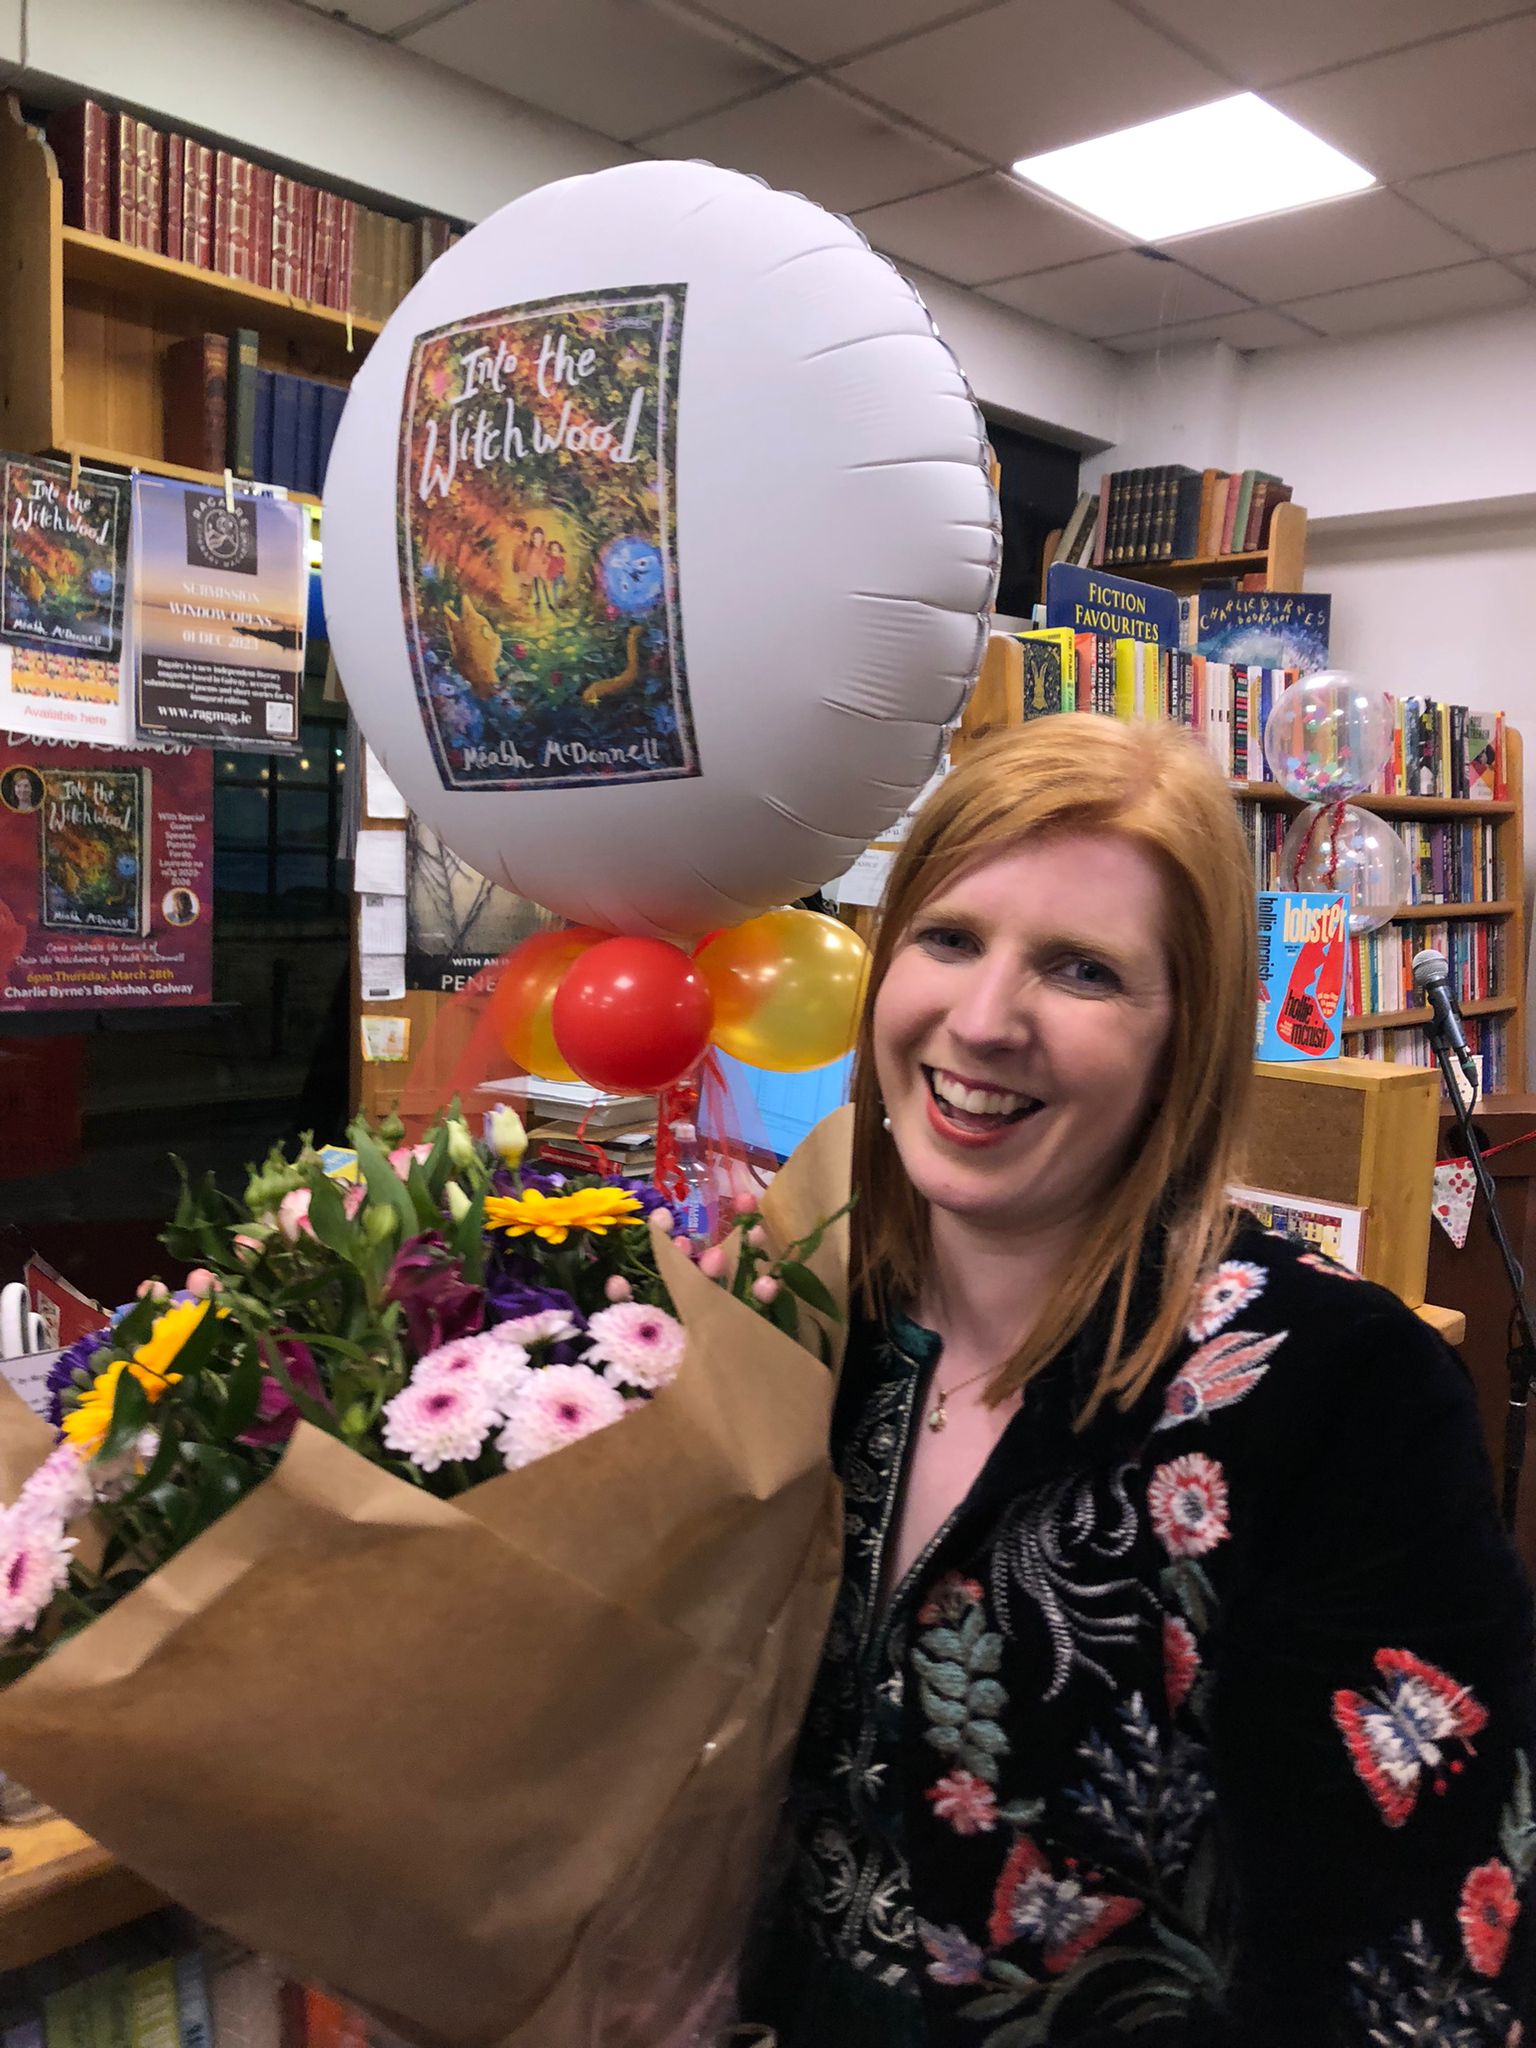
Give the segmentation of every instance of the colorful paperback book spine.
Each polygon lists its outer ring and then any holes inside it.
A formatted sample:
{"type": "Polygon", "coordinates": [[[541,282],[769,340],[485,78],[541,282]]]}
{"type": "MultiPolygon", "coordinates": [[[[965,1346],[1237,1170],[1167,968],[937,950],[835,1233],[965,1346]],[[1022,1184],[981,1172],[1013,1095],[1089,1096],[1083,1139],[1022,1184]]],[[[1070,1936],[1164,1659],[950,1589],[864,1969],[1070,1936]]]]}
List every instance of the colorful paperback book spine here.
{"type": "Polygon", "coordinates": [[[131,2048],[180,2048],[178,2024],[175,1965],[168,1957],[133,1972],[128,1981],[128,2019],[131,2048]]]}
{"type": "Polygon", "coordinates": [[[1261,891],[1258,896],[1259,973],[1260,993],[1255,1057],[1266,1062],[1307,1062],[1340,1056],[1348,946],[1347,898],[1311,892],[1261,891]]]}
{"type": "Polygon", "coordinates": [[[180,2048],[214,2048],[206,1973],[203,1956],[198,1950],[186,1950],[174,1959],[175,1989],[180,2048]]]}

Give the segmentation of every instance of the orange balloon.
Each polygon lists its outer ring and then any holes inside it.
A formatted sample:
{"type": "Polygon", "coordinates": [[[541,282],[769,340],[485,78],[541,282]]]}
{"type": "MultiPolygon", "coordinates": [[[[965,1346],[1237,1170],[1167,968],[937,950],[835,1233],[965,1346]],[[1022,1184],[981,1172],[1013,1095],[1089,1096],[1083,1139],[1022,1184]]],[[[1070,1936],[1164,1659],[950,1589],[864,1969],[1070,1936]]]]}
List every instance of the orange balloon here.
{"type": "Polygon", "coordinates": [[[855,1042],[869,968],[869,953],[859,936],[833,916],[788,908],[770,911],[739,926],[711,935],[696,948],[695,958],[715,999],[714,1044],[749,1065],[780,1072],[804,1072],[846,1055],[855,1042]]]}
{"type": "Polygon", "coordinates": [[[576,959],[612,935],[593,928],[579,926],[535,934],[511,950],[491,999],[498,1039],[508,1055],[529,1073],[548,1080],[569,1081],[579,1078],[556,1045],[551,1020],[554,997],[564,976],[576,959]]]}

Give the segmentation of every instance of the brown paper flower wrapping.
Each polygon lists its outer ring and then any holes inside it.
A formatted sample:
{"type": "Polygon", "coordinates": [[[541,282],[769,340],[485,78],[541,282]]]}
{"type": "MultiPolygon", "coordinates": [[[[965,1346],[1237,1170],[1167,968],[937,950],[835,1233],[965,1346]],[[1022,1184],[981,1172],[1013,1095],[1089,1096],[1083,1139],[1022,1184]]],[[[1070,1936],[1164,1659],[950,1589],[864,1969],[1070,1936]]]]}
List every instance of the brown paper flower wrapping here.
{"type": "MultiPolygon", "coordinates": [[[[689,1341],[679,1379],[643,1411],[537,1464],[440,1502],[303,1425],[274,1476],[141,1587],[0,1696],[0,1769],[16,1775],[135,1870],[197,1913],[423,2042],[527,2048],[656,2048],[731,1965],[749,1912],[835,1590],[841,1551],[839,1494],[826,1459],[833,1376],[819,1360],[709,1283],[662,1237],[656,1251],[689,1341]]],[[[771,1191],[766,1212],[775,1242],[800,1236],[847,1198],[850,1118],[844,1111],[814,1132],[771,1191]]],[[[49,1447],[50,1432],[13,1406],[0,1419],[0,1488],[8,1499],[49,1447]]],[[[840,1300],[846,1291],[847,1225],[836,1226],[811,1262],[840,1300]]]]}

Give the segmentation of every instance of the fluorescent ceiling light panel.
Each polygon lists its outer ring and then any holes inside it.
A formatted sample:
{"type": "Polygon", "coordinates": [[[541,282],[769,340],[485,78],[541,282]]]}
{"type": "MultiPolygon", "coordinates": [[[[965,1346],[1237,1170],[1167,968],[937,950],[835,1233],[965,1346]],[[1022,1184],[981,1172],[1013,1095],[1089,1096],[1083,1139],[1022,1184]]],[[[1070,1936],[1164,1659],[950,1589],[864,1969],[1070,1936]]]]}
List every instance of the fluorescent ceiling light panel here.
{"type": "Polygon", "coordinates": [[[1014,163],[1015,175],[1139,241],[1151,244],[1204,229],[1282,212],[1365,190],[1377,182],[1371,173],[1252,93],[1243,94],[1014,163]]]}

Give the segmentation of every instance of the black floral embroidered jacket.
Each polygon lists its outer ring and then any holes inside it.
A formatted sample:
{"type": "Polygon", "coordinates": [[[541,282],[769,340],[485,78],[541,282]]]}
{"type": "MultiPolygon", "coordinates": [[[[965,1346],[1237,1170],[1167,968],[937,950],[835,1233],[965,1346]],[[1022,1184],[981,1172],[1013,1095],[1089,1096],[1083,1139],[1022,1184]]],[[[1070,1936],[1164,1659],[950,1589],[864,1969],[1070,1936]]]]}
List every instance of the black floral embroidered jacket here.
{"type": "Polygon", "coordinates": [[[882,1611],[877,1592],[936,1339],[908,1324],[855,1331],[838,1400],[834,1449],[846,1496],[845,1576],[796,1769],[794,1862],[759,2016],[778,2019],[785,2047],[1051,2048],[1150,2042],[1209,2048],[1318,2048],[1324,2043],[1506,2048],[1536,2034],[1536,1843],[1531,1593],[1500,1529],[1470,1386],[1456,1357],[1393,1297],[1245,1222],[1198,1304],[1185,1341],[1136,1410],[1072,1431],[1104,1344],[1091,1330],[1033,1384],[969,1497],[882,1611]]]}

